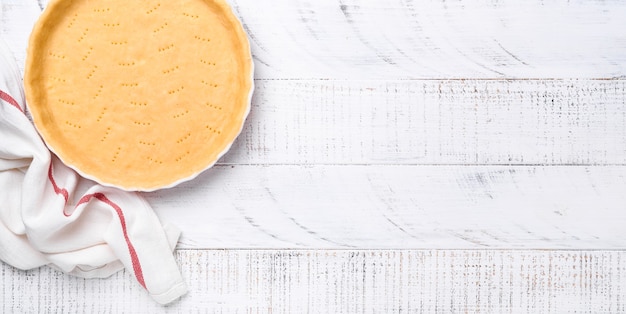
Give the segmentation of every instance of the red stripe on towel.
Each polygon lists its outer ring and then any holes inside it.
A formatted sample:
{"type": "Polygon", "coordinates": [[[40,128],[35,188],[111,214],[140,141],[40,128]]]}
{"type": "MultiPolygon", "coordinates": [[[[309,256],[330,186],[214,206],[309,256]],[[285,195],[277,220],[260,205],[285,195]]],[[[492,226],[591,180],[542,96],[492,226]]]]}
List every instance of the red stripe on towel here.
{"type": "Polygon", "coordinates": [[[80,206],[81,204],[89,202],[91,198],[95,198],[110,206],[114,209],[118,216],[120,223],[122,227],[123,233],[130,255],[133,268],[137,281],[147,290],[145,283],[143,275],[142,268],[140,263],[135,249],[129,238],[126,224],[123,212],[121,208],[115,203],[109,199],[102,193],[94,193],[92,194],[88,194],[82,197],[78,202],[76,206],[80,206]]]}
{"type": "MultiPolygon", "coordinates": [[[[64,197],[65,201],[65,203],[67,203],[69,198],[69,194],[68,191],[64,188],[60,188],[57,184],[53,176],[53,171],[52,162],[51,160],[48,173],[48,177],[53,187],[55,193],[64,197]]],[[[66,217],[70,216],[72,214],[67,214],[68,213],[63,212],[66,217]]]]}
{"type": "Polygon", "coordinates": [[[0,98],[18,109],[20,112],[24,113],[23,109],[21,107],[17,102],[15,99],[5,92],[1,90],[0,91],[0,98]]]}

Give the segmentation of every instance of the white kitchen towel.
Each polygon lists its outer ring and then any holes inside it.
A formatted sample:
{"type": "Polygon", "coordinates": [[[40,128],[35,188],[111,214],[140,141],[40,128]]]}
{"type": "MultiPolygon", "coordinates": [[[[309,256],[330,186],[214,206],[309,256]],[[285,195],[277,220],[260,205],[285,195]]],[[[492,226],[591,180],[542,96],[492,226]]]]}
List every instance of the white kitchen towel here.
{"type": "Polygon", "coordinates": [[[81,177],[50,153],[28,117],[22,86],[22,81],[15,60],[1,37],[0,40],[0,260],[20,269],[30,269],[47,265],[76,276],[85,277],[107,277],[125,267],[159,304],[166,304],[186,293],[187,289],[172,253],[180,234],[173,226],[161,223],[147,202],[137,194],[99,185],[81,177]]]}

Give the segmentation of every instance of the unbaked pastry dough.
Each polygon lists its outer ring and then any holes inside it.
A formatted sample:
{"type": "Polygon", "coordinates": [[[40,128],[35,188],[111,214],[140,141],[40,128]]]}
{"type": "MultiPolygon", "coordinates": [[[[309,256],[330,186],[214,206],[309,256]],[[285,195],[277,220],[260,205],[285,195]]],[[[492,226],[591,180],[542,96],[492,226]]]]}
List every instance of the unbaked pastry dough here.
{"type": "Polygon", "coordinates": [[[59,0],[51,2],[35,26],[30,38],[25,77],[26,97],[35,125],[46,143],[65,163],[85,176],[101,183],[129,190],[152,190],[171,186],[194,177],[212,165],[229,147],[241,129],[250,107],[253,69],[248,41],[240,23],[224,0],[129,1],[125,0],[59,0]]]}

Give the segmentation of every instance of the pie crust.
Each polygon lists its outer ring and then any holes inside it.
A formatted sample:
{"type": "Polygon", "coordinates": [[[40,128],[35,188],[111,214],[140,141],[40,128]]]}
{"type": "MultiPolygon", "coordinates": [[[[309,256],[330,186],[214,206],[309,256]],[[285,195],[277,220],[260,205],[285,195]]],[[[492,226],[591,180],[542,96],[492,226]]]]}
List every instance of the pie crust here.
{"type": "Polygon", "coordinates": [[[30,38],[25,71],[25,90],[28,106],[35,125],[48,147],[66,164],[84,176],[105,185],[131,190],[149,191],[169,187],[191,179],[214,164],[229,148],[240,132],[250,108],[250,100],[253,89],[253,65],[248,41],[241,24],[224,0],[133,1],[123,0],[57,0],[50,3],[36,24],[30,38]]]}

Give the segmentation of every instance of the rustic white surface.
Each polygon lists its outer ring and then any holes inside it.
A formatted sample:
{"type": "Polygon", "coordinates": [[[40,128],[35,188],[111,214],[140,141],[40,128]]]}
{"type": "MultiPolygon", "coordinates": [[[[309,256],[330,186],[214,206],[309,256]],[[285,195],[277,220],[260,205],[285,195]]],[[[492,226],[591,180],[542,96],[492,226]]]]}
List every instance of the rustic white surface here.
{"type": "MultiPolygon", "coordinates": [[[[215,168],[176,188],[145,195],[162,218],[173,222],[184,231],[177,255],[192,292],[168,309],[155,306],[125,272],[106,280],[79,280],[45,269],[23,272],[0,265],[0,312],[189,312],[193,310],[236,312],[555,312],[625,312],[626,172],[626,1],[504,1],[318,0],[280,1],[230,0],[250,37],[256,69],[256,90],[249,119],[241,136],[215,168]]],[[[5,0],[0,1],[0,36],[10,44],[22,69],[29,30],[47,1],[5,0]]]]}
{"type": "Polygon", "coordinates": [[[626,80],[472,80],[392,80],[358,81],[289,80],[285,81],[257,80],[252,109],[241,136],[236,141],[232,150],[221,160],[220,164],[421,164],[461,164],[466,165],[497,164],[502,165],[517,164],[528,165],[543,164],[626,164],[626,80]]]}
{"type": "Polygon", "coordinates": [[[513,77],[517,78],[594,77],[623,77],[626,72],[626,18],[626,4],[622,1],[539,1],[497,1],[387,0],[341,0],[295,1],[285,0],[260,4],[254,0],[232,0],[236,12],[243,19],[252,42],[259,78],[334,78],[357,79],[386,78],[473,78],[513,77]]]}
{"type": "Polygon", "coordinates": [[[148,200],[162,216],[179,226],[184,226],[184,234],[179,244],[181,248],[447,248],[566,248],[622,249],[626,247],[626,209],[626,168],[621,166],[591,167],[549,166],[464,166],[362,165],[273,166],[239,165],[215,167],[195,180],[171,190],[147,195],[148,200]]]}
{"type": "Polygon", "coordinates": [[[0,264],[0,311],[4,313],[89,313],[96,312],[129,313],[194,313],[198,312],[255,313],[480,313],[622,313],[626,311],[624,277],[626,270],[626,251],[501,251],[429,250],[388,251],[354,250],[324,251],[308,250],[179,250],[176,255],[190,284],[190,293],[168,307],[161,307],[150,300],[128,272],[121,272],[106,280],[81,280],[46,268],[23,272],[0,264]]]}

